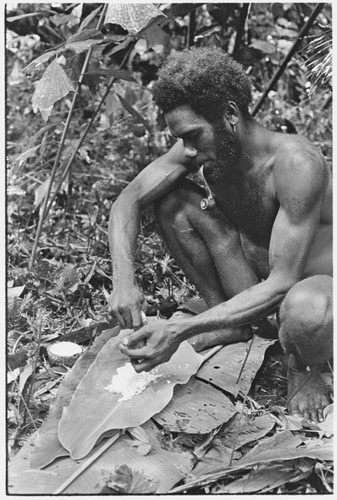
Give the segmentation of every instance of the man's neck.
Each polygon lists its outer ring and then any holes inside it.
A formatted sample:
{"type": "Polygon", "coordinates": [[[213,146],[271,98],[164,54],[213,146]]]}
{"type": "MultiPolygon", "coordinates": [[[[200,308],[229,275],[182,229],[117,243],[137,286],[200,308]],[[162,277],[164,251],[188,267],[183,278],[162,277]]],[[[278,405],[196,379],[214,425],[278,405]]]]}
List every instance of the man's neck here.
{"type": "Polygon", "coordinates": [[[249,119],[244,123],[239,132],[242,149],[240,157],[238,161],[238,169],[242,171],[247,171],[259,165],[272,155],[271,138],[272,133],[253,119],[249,119]]]}

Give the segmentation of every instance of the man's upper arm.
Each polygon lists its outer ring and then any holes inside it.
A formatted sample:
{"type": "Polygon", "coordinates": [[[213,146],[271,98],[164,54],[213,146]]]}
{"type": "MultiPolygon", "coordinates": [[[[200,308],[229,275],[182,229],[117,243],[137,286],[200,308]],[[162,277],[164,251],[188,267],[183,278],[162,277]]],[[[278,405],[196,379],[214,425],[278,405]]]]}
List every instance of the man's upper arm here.
{"type": "Polygon", "coordinates": [[[270,275],[278,277],[287,288],[302,278],[305,267],[320,219],[321,208],[324,197],[327,179],[327,171],[322,158],[316,150],[301,152],[296,152],[287,155],[287,161],[276,166],[274,176],[276,197],[279,203],[279,209],[273,227],[270,244],[270,275]]]}
{"type": "Polygon", "coordinates": [[[142,170],[137,176],[122,192],[123,197],[130,197],[137,200],[142,207],[150,204],[171,190],[178,179],[187,175],[191,169],[191,165],[184,155],[184,151],[182,141],[177,141],[169,151],[155,160],[142,170]]]}

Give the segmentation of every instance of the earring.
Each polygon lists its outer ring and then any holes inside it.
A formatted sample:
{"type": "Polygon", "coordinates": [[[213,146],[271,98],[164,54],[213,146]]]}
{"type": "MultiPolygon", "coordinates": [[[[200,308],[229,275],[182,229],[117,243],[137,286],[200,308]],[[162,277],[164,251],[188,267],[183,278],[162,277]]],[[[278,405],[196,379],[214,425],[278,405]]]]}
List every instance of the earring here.
{"type": "Polygon", "coordinates": [[[234,134],[235,132],[236,134],[237,128],[235,122],[232,126],[234,134]]]}

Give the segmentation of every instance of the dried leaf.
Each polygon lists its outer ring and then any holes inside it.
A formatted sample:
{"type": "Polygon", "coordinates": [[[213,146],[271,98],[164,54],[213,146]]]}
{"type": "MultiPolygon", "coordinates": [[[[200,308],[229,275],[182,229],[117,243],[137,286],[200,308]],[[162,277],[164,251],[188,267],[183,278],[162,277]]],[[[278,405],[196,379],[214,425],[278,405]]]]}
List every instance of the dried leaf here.
{"type": "Polygon", "coordinates": [[[22,396],[25,387],[28,380],[31,376],[33,372],[33,366],[34,365],[30,364],[26,366],[20,374],[19,381],[19,394],[21,394],[22,396]]]}
{"type": "MultiPolygon", "coordinates": [[[[261,490],[267,491],[281,486],[282,485],[299,476],[303,477],[302,472],[291,466],[283,464],[270,464],[268,467],[260,466],[256,469],[252,469],[248,474],[237,480],[232,482],[225,486],[216,489],[216,494],[233,494],[256,493],[261,492],[261,490]]],[[[307,471],[306,476],[310,475],[310,471],[307,471]]]]}
{"type": "Polygon", "coordinates": [[[152,448],[150,443],[147,444],[138,442],[131,442],[130,445],[136,448],[136,453],[141,456],[145,456],[149,454],[147,453],[150,453],[151,449],[152,448]]]}
{"type": "Polygon", "coordinates": [[[32,103],[34,108],[38,108],[41,112],[45,112],[48,117],[55,102],[65,96],[71,91],[75,91],[75,87],[61,66],[60,66],[55,59],[47,68],[37,86],[32,97],[32,103]]]}
{"type": "Polygon", "coordinates": [[[203,357],[197,354],[187,342],[183,342],[168,362],[158,366],[157,371],[161,376],[154,382],[149,384],[144,391],[134,396],[131,400],[119,401],[120,394],[106,391],[104,388],[111,383],[112,376],[116,374],[118,368],[129,362],[129,358],[120,352],[118,346],[122,340],[131,331],[123,330],[116,339],[111,339],[103,348],[77,388],[69,406],[65,408],[59,427],[59,438],[64,447],[70,451],[72,457],[77,459],[85,456],[92,448],[103,432],[112,429],[124,429],[137,426],[142,424],[165,407],[172,398],[174,386],[178,384],[185,384],[197,370],[203,361],[203,357]],[[95,408],[95,412],[88,412],[87,408],[95,408]]]}
{"type": "Polygon", "coordinates": [[[48,191],[50,181],[50,177],[49,177],[35,190],[35,194],[34,205],[35,209],[38,208],[43,201],[48,191]]]}
{"type": "Polygon", "coordinates": [[[111,3],[108,7],[105,19],[105,23],[117,24],[121,26],[131,34],[136,34],[147,26],[150,22],[152,20],[160,16],[167,17],[159,9],[152,4],[137,4],[133,3],[127,4],[119,4],[111,3]]]}
{"type": "Polygon", "coordinates": [[[288,430],[284,430],[275,434],[271,437],[267,438],[260,442],[251,450],[243,457],[247,460],[252,459],[258,455],[258,454],[267,450],[274,449],[282,448],[295,449],[302,444],[302,440],[299,436],[294,434],[288,430]]]}
{"type": "Polygon", "coordinates": [[[251,469],[253,467],[259,464],[265,464],[275,462],[291,461],[301,458],[310,458],[316,460],[329,461],[333,461],[333,452],[334,448],[333,443],[327,443],[323,445],[320,444],[310,447],[301,446],[295,449],[281,448],[264,451],[249,459],[244,458],[236,462],[236,464],[230,467],[221,467],[215,468],[201,478],[187,483],[182,486],[176,487],[170,491],[171,494],[175,494],[193,488],[199,487],[222,479],[229,473],[247,468],[251,469]]]}
{"type": "Polygon", "coordinates": [[[14,159],[10,165],[10,167],[16,166],[21,167],[24,162],[31,157],[36,155],[37,151],[41,146],[41,144],[38,145],[31,148],[30,148],[22,153],[21,153],[14,159]]]}
{"type": "Polygon", "coordinates": [[[128,433],[135,439],[146,444],[147,444],[150,442],[147,434],[144,429],[140,426],[136,426],[138,427],[132,427],[127,430],[128,433]]]}
{"type": "Polygon", "coordinates": [[[224,434],[227,446],[231,447],[235,445],[235,449],[238,449],[242,446],[250,442],[258,440],[265,435],[274,427],[275,421],[268,413],[254,418],[244,416],[242,420],[238,417],[232,420],[230,426],[225,430],[224,434]]]}
{"type": "Polygon", "coordinates": [[[113,469],[115,470],[111,473],[105,473],[106,486],[116,492],[122,494],[153,494],[157,491],[158,485],[158,481],[155,481],[142,473],[129,467],[125,463],[113,469]]]}
{"type": "Polygon", "coordinates": [[[58,284],[56,289],[58,290],[62,290],[66,292],[72,292],[76,291],[77,288],[80,280],[80,277],[76,268],[77,267],[73,265],[69,265],[65,267],[60,276],[58,284]]]}

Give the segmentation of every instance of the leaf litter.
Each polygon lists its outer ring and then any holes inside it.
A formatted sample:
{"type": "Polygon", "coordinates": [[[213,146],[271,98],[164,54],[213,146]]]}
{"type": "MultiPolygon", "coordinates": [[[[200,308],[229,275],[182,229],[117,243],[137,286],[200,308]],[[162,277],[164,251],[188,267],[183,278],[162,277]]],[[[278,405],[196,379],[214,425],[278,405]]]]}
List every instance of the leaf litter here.
{"type": "MultiPolygon", "coordinates": [[[[135,469],[141,475],[143,470],[147,470],[150,478],[153,466],[143,462],[138,460],[150,460],[166,452],[178,453],[176,462],[182,461],[182,450],[190,457],[186,463],[190,464],[183,475],[173,474],[169,488],[160,492],[177,492],[196,488],[202,491],[214,483],[225,491],[238,489],[244,486],[245,491],[254,491],[259,488],[269,491],[288,481],[306,477],[305,473],[289,474],[288,462],[295,464],[305,456],[309,461],[314,459],[323,461],[322,466],[331,459],[332,453],[329,438],[324,441],[310,439],[305,443],[301,437],[306,430],[294,432],[280,428],[282,421],[271,413],[258,411],[250,402],[241,417],[241,422],[237,412],[226,422],[207,434],[189,434],[190,439],[185,432],[164,431],[166,435],[177,436],[173,439],[164,441],[160,438],[154,449],[151,437],[156,431],[154,426],[145,432],[145,425],[127,429],[127,433],[116,441],[111,448],[114,456],[123,440],[126,447],[121,449],[116,467],[125,464],[134,463],[135,469]],[[234,443],[236,449],[232,466],[223,468],[225,463],[229,461],[234,443]],[[264,473],[260,463],[271,463],[273,475],[265,478],[269,467],[265,467],[264,473]],[[127,454],[127,449],[134,450],[132,455],[127,454]],[[245,475],[241,475],[247,469],[252,471],[245,475]],[[180,479],[184,484],[175,487],[180,479]],[[225,484],[219,484],[223,481],[224,473],[226,478],[225,484]],[[220,463],[223,473],[218,472],[220,463]],[[235,484],[243,476],[243,481],[235,484]],[[235,433],[239,430],[236,442],[235,433]],[[277,467],[281,463],[286,465],[277,467]],[[254,443],[259,443],[253,448],[254,443]],[[258,471],[253,474],[253,469],[258,471]]],[[[77,492],[81,482],[80,477],[68,491],[77,492]]],[[[100,467],[101,462],[99,458],[96,465],[100,467]]],[[[178,392],[182,388],[176,387],[178,392]]],[[[108,450],[105,454],[108,458],[108,450]]],[[[167,466],[167,458],[164,465],[167,466]]]]}

